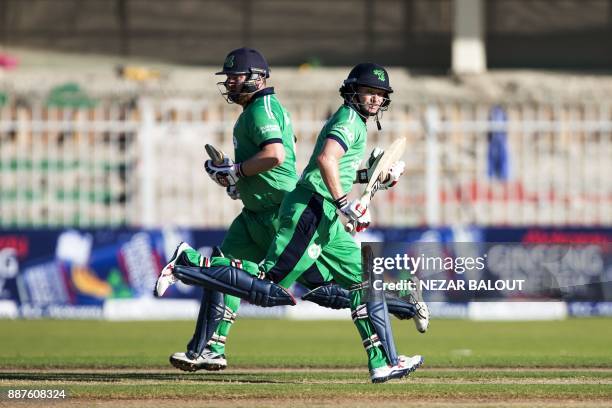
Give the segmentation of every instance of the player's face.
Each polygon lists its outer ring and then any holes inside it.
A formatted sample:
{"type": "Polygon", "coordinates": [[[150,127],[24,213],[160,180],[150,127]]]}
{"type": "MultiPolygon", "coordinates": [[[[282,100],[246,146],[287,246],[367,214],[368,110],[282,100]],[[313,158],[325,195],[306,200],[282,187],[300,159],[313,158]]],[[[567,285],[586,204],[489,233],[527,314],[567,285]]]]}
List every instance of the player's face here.
{"type": "Polygon", "coordinates": [[[231,93],[236,93],[240,92],[245,81],[248,75],[242,74],[228,74],[225,82],[226,89],[231,93]]]}
{"type": "Polygon", "coordinates": [[[242,94],[242,89],[245,82],[247,78],[246,74],[226,74],[226,81],[222,84],[226,87],[227,95],[228,99],[234,102],[242,105],[248,97],[242,94]]]}
{"type": "Polygon", "coordinates": [[[374,88],[359,86],[357,90],[359,101],[363,109],[371,115],[375,115],[381,107],[385,99],[386,92],[382,90],[374,88]]]}

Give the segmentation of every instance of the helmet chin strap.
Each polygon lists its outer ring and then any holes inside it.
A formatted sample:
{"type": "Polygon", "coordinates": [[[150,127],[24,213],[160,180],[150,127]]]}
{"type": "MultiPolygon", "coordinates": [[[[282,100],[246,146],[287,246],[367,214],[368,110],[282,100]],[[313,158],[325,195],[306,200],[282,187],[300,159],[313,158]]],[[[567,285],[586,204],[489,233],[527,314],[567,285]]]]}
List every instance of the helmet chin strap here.
{"type": "Polygon", "coordinates": [[[227,93],[227,97],[228,101],[234,103],[238,103],[242,94],[238,92],[233,92],[233,93],[228,91],[227,93]]]}
{"type": "Polygon", "coordinates": [[[375,119],[378,131],[381,131],[382,129],[382,125],[381,127],[380,121],[382,118],[384,110],[387,110],[382,108],[379,108],[375,116],[375,119]]]}
{"type": "Polygon", "coordinates": [[[368,111],[362,108],[367,104],[359,102],[355,103],[353,100],[355,97],[359,101],[357,92],[353,94],[350,99],[351,100],[347,100],[348,104],[355,109],[355,110],[363,119],[367,121],[370,117],[374,117],[378,131],[382,131],[382,127],[380,123],[380,118],[382,118],[381,108],[374,114],[369,113],[368,111]]]}

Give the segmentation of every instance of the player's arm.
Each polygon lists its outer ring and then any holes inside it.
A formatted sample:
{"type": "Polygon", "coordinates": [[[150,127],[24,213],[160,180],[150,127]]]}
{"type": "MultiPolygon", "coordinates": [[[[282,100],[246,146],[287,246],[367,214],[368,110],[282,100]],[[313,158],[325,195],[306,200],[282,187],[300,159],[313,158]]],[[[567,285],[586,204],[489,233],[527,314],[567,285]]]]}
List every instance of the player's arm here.
{"type": "Polygon", "coordinates": [[[263,146],[259,152],[241,164],[241,170],[244,177],[252,176],[272,169],[282,164],[285,159],[285,149],[283,144],[280,142],[268,143],[263,146]]]}
{"type": "Polygon", "coordinates": [[[335,205],[348,220],[355,225],[355,230],[358,232],[365,230],[370,224],[370,218],[366,207],[361,204],[359,198],[348,202],[347,195],[343,192],[340,181],[339,170],[339,162],[345,151],[343,147],[339,142],[332,138],[327,138],[321,152],[317,158],[317,163],[323,180],[334,201],[335,205]]]}
{"type": "Polygon", "coordinates": [[[262,107],[254,114],[250,137],[253,143],[259,146],[260,150],[257,154],[246,160],[241,163],[242,176],[247,177],[256,175],[270,170],[282,164],[285,159],[285,147],[283,143],[284,136],[282,132],[282,112],[278,112],[273,105],[267,110],[262,107]]]}
{"type": "Polygon", "coordinates": [[[333,199],[337,200],[344,196],[345,196],[340,183],[339,170],[339,161],[345,152],[343,147],[335,140],[331,138],[327,138],[321,151],[317,158],[317,163],[323,180],[333,199]]]}

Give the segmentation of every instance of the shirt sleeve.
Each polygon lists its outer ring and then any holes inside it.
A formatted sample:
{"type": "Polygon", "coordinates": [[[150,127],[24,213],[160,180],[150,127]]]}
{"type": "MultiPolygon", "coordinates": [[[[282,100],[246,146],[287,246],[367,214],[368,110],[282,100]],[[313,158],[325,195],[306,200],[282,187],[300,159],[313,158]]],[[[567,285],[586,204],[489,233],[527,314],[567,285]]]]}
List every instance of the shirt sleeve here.
{"type": "Polygon", "coordinates": [[[283,139],[280,123],[279,122],[271,110],[264,106],[255,113],[253,120],[253,140],[260,148],[271,143],[282,143],[283,139]]]}
{"type": "Polygon", "coordinates": [[[330,138],[335,140],[341,145],[345,152],[356,142],[358,136],[352,127],[348,123],[344,122],[339,122],[331,127],[326,137],[330,138]]]}

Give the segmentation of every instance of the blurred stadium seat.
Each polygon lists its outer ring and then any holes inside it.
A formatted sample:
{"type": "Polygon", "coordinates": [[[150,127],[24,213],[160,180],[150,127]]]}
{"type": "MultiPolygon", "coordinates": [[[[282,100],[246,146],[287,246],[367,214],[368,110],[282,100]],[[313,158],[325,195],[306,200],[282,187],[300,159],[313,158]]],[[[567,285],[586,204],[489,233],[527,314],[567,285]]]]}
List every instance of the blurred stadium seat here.
{"type": "MultiPolygon", "coordinates": [[[[232,152],[232,126],[239,110],[220,101],[212,102],[186,98],[168,98],[133,104],[101,102],[94,108],[55,108],[37,104],[17,106],[11,104],[0,108],[1,131],[0,176],[0,216],[2,226],[104,226],[177,225],[199,227],[226,227],[240,207],[238,202],[219,204],[219,192],[203,175],[204,143],[212,143],[232,152]]],[[[612,149],[612,106],[599,104],[520,104],[504,106],[508,122],[490,122],[490,105],[468,104],[406,104],[396,103],[383,119],[383,132],[371,134],[369,145],[387,145],[396,137],[407,136],[409,145],[405,180],[382,201],[373,201],[376,224],[405,226],[466,224],[515,226],[528,225],[564,226],[575,225],[606,226],[612,224],[612,186],[610,182],[612,149]],[[489,175],[492,130],[504,133],[507,174],[501,178],[489,175]]],[[[304,167],[320,127],[333,107],[333,103],[316,106],[296,99],[288,101],[298,142],[298,169],[304,167]]]]}

